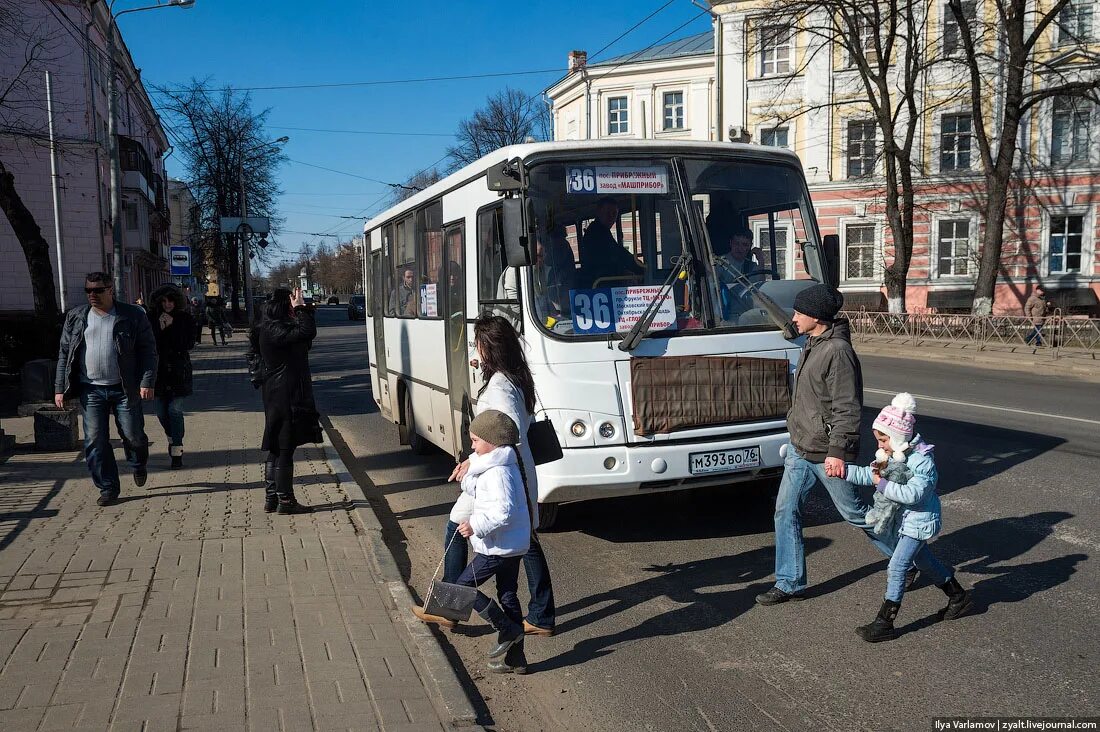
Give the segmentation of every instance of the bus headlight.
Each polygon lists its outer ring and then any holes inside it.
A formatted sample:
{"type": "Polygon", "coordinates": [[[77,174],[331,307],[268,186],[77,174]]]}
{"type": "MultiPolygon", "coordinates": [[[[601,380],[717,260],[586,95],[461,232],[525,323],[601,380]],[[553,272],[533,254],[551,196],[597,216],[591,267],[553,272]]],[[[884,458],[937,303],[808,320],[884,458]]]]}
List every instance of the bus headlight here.
{"type": "Polygon", "coordinates": [[[578,438],[582,438],[586,435],[588,427],[582,420],[575,420],[572,424],[570,429],[573,436],[578,438]]]}
{"type": "Polygon", "coordinates": [[[606,422],[601,423],[598,430],[601,437],[605,439],[612,439],[615,435],[616,431],[613,424],[605,421],[606,422]]]}

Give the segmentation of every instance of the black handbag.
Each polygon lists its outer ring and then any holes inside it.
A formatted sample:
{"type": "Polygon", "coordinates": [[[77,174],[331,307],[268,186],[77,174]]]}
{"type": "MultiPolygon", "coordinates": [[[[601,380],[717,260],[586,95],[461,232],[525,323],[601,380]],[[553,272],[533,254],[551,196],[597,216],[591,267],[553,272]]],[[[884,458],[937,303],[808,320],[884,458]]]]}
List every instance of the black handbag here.
{"type": "MultiPolygon", "coordinates": [[[[535,465],[540,465],[563,459],[563,452],[554,427],[548,416],[541,420],[532,420],[526,436],[526,443],[531,452],[535,465]]],[[[537,401],[541,401],[536,390],[535,395],[537,401]]]]}

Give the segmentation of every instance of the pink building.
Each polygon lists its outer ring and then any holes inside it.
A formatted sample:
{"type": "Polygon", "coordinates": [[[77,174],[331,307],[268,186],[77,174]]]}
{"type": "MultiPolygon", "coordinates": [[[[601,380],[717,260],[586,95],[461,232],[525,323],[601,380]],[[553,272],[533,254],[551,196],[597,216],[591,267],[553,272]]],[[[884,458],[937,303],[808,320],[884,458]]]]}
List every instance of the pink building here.
{"type": "MultiPolygon", "coordinates": [[[[110,69],[105,40],[109,20],[104,2],[87,3],[76,0],[27,0],[19,6],[22,29],[15,38],[3,38],[4,53],[0,54],[0,79],[19,78],[18,93],[0,105],[0,159],[14,177],[14,186],[49,243],[56,288],[58,271],[45,82],[45,72],[50,70],[57,156],[63,268],[61,273],[67,290],[66,307],[82,303],[84,275],[90,271],[111,271],[112,251],[110,211],[106,79],[110,69]],[[21,73],[26,58],[39,40],[43,49],[21,73]]],[[[118,97],[118,134],[122,173],[122,220],[127,297],[131,300],[168,281],[169,218],[163,158],[170,145],[126,45],[118,38],[115,68],[118,97]]],[[[33,310],[30,280],[24,253],[6,217],[0,214],[0,314],[33,310]]]]}

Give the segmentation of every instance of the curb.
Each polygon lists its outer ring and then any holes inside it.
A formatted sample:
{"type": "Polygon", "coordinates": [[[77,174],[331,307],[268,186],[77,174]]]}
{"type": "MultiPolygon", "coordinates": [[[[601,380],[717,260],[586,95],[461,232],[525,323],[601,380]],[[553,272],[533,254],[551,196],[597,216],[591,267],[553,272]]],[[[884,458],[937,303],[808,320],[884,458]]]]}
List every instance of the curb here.
{"type": "Polygon", "coordinates": [[[1005,352],[999,357],[990,352],[979,353],[960,349],[952,350],[868,341],[853,340],[852,345],[857,354],[861,354],[910,360],[952,362],[998,370],[1034,373],[1036,369],[1042,369],[1048,374],[1055,374],[1079,378],[1086,381],[1100,381],[1100,365],[1086,366],[1069,363],[1065,359],[1037,358],[1028,354],[1017,354],[1005,352]]]}
{"type": "Polygon", "coordinates": [[[439,642],[428,627],[415,619],[411,610],[416,604],[400,572],[392,553],[382,539],[382,527],[358,481],[352,476],[339,456],[329,433],[334,428],[322,422],[324,437],[321,447],[339,485],[343,486],[364,529],[370,555],[397,608],[398,617],[395,622],[402,622],[416,649],[434,689],[440,711],[448,718],[452,728],[481,729],[477,724],[477,714],[439,642]]]}

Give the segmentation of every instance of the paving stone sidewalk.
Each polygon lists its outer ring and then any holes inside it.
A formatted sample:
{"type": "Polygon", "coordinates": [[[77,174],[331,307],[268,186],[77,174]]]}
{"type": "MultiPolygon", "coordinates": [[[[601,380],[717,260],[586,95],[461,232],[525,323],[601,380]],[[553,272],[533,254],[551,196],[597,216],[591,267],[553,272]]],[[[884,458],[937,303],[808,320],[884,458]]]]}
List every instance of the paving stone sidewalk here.
{"type": "Polygon", "coordinates": [[[3,421],[23,444],[9,462],[0,466],[0,730],[361,730],[412,731],[445,729],[412,644],[396,615],[394,600],[380,577],[349,503],[319,445],[300,449],[296,467],[299,500],[317,507],[313,514],[289,517],[263,513],[259,444],[263,421],[258,394],[248,385],[239,341],[224,348],[202,343],[194,349],[195,395],[188,399],[184,470],[170,471],[164,432],[147,407],[146,428],[152,442],[148,484],[136,488],[117,447],[122,475],[121,503],[103,509],[79,453],[33,453],[30,418],[3,421]]]}

